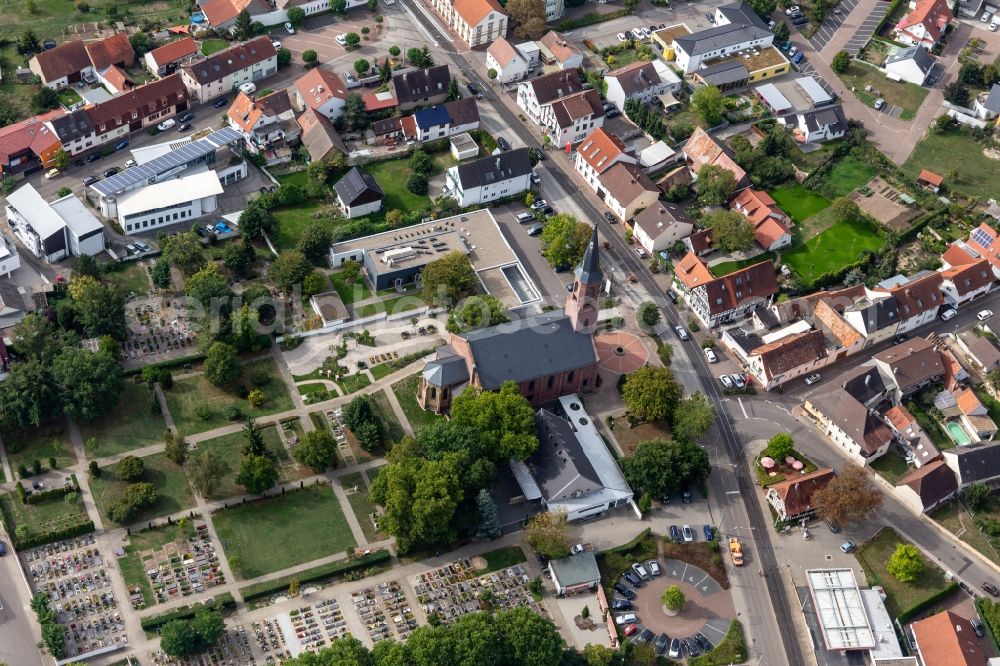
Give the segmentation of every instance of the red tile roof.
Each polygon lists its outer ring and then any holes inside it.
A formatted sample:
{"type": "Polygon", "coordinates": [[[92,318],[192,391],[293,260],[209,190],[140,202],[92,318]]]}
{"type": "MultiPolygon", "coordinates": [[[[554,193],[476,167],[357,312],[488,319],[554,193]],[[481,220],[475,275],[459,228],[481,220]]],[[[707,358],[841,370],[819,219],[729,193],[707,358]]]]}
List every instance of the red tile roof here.
{"type": "Polygon", "coordinates": [[[495,11],[506,16],[507,14],[497,0],[454,0],[453,5],[454,11],[471,27],[475,27],[491,12],[495,11]]]}
{"type": "Polygon", "coordinates": [[[33,57],[42,73],[43,82],[50,82],[80,72],[91,65],[86,47],[82,40],[72,40],[59,45],[53,49],[41,52],[33,57]]]}
{"type": "Polygon", "coordinates": [[[599,174],[611,167],[619,156],[625,154],[625,146],[617,136],[601,127],[593,131],[578,147],[576,151],[588,165],[599,174]]]}
{"type": "Polygon", "coordinates": [[[513,44],[505,38],[501,37],[493,41],[487,49],[487,53],[492,56],[495,61],[502,67],[506,67],[514,58],[520,55],[513,44]]]}
{"type": "Polygon", "coordinates": [[[100,71],[112,65],[122,64],[127,67],[133,66],[135,59],[135,54],[128,37],[125,33],[119,33],[97,42],[93,42],[86,45],[86,49],[91,62],[95,70],[100,71]]]}
{"type": "Polygon", "coordinates": [[[209,22],[213,27],[217,27],[235,18],[244,9],[250,6],[252,0],[208,0],[199,3],[209,22]]]}
{"type": "Polygon", "coordinates": [[[699,126],[684,145],[683,151],[687,159],[691,164],[691,168],[696,174],[706,165],[715,165],[726,169],[732,172],[738,184],[746,179],[746,172],[733,160],[724,147],[703,129],[699,126]]]}
{"type": "Polygon", "coordinates": [[[943,611],[911,625],[924,666],[986,666],[987,659],[971,626],[967,620],[950,611],[943,611]]]}
{"type": "Polygon", "coordinates": [[[102,125],[111,128],[132,123],[132,112],[137,113],[140,119],[174,107],[188,98],[187,90],[178,73],[134,88],[85,110],[99,135],[107,130],[101,129],[102,125]]]}
{"type": "Polygon", "coordinates": [[[800,366],[820,360],[826,357],[825,339],[823,333],[819,330],[813,330],[787,336],[775,341],[753,349],[751,355],[760,357],[765,377],[769,380],[800,366]]]}
{"type": "Polygon", "coordinates": [[[765,298],[777,293],[778,289],[773,263],[769,260],[758,263],[722,277],[714,278],[705,261],[690,251],[675,267],[674,274],[688,289],[705,288],[708,307],[710,314],[718,314],[735,308],[753,298],[765,298]]]}
{"type": "Polygon", "coordinates": [[[755,239],[758,244],[763,248],[768,249],[783,236],[789,232],[786,226],[770,215],[764,214],[760,220],[753,219],[755,239]]]}
{"type": "Polygon", "coordinates": [[[693,289],[715,280],[705,261],[692,252],[690,252],[675,265],[674,272],[674,276],[684,284],[689,289],[693,289]]]}
{"type": "Polygon", "coordinates": [[[837,476],[832,468],[824,468],[807,474],[796,476],[772,485],[768,489],[768,493],[774,492],[780,498],[785,509],[786,516],[793,517],[801,515],[813,510],[811,503],[812,497],[815,492],[824,488],[837,476]]]}
{"type": "Polygon", "coordinates": [[[984,406],[976,394],[970,387],[955,395],[957,405],[963,414],[967,415],[971,415],[975,412],[985,410],[984,406]]]}
{"type": "Polygon", "coordinates": [[[157,66],[161,67],[188,57],[194,56],[200,52],[198,45],[192,37],[185,37],[166,44],[151,51],[150,54],[157,66]]]}
{"type": "Polygon", "coordinates": [[[952,243],[947,248],[942,256],[942,260],[951,266],[961,266],[975,262],[977,258],[968,252],[965,248],[958,244],[952,243]]]}
{"type": "Polygon", "coordinates": [[[117,66],[111,66],[104,70],[100,75],[114,88],[119,92],[123,92],[135,86],[135,84],[121,68],[117,66]]]}
{"type": "Polygon", "coordinates": [[[552,54],[562,64],[571,57],[575,55],[582,55],[562,34],[555,31],[549,31],[539,40],[552,54]]]}
{"type": "Polygon", "coordinates": [[[897,30],[907,32],[907,28],[922,24],[925,30],[935,42],[939,40],[945,28],[953,18],[952,11],[947,0],[918,0],[916,8],[904,16],[896,26],[897,30]]]}
{"type": "Polygon", "coordinates": [[[988,261],[982,259],[966,265],[960,265],[942,272],[943,278],[952,282],[958,295],[962,296],[968,293],[973,292],[993,282],[994,276],[988,261]]]}
{"type": "Polygon", "coordinates": [[[44,125],[45,121],[62,116],[65,112],[61,109],[57,109],[2,128],[0,128],[0,169],[7,165],[11,157],[31,149],[37,156],[45,149],[58,142],[58,138],[44,125]]]}
{"type": "Polygon", "coordinates": [[[929,271],[927,274],[910,280],[905,284],[888,290],[891,295],[895,297],[901,321],[911,319],[931,310],[936,310],[945,302],[941,291],[942,275],[937,272],[929,271]]]}
{"type": "Polygon", "coordinates": [[[995,229],[986,223],[982,223],[977,229],[973,230],[969,238],[966,242],[969,247],[980,254],[983,258],[987,259],[994,268],[1000,268],[1000,246],[997,242],[998,235],[995,229]]]}
{"type": "Polygon", "coordinates": [[[918,181],[923,181],[935,186],[940,186],[943,182],[943,176],[937,174],[926,169],[922,169],[918,176],[918,181]]]}
{"type": "Polygon", "coordinates": [[[348,89],[339,75],[331,71],[318,68],[317,67],[296,80],[295,85],[306,106],[310,108],[318,108],[334,97],[346,100],[348,89]]]}
{"type": "Polygon", "coordinates": [[[394,95],[390,91],[385,93],[374,93],[363,95],[363,99],[366,111],[371,112],[396,107],[398,103],[394,95]]]}
{"type": "Polygon", "coordinates": [[[844,349],[850,347],[859,341],[862,337],[860,333],[846,321],[842,315],[831,305],[828,299],[821,299],[815,305],[813,315],[817,326],[828,331],[844,349]]]}

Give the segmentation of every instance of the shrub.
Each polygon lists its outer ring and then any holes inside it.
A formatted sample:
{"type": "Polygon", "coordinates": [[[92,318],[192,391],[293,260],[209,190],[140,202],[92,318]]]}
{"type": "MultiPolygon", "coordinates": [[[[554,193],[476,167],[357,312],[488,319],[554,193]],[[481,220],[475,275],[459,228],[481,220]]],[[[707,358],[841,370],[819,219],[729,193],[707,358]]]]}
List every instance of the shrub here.
{"type": "Polygon", "coordinates": [[[228,421],[236,421],[242,419],[242,412],[238,407],[234,405],[229,405],[225,410],[225,415],[228,421]]]}
{"type": "Polygon", "coordinates": [[[665,590],[661,596],[661,600],[663,604],[667,609],[676,613],[681,611],[685,605],[686,599],[683,593],[677,585],[672,585],[665,590]]]}
{"type": "Polygon", "coordinates": [[[314,64],[318,61],[318,56],[316,51],[311,49],[303,52],[302,55],[302,60],[307,64],[314,64]]]}
{"type": "Polygon", "coordinates": [[[138,481],[144,475],[144,464],[142,460],[135,456],[129,455],[119,460],[115,467],[115,473],[119,480],[129,482],[138,481]]]}

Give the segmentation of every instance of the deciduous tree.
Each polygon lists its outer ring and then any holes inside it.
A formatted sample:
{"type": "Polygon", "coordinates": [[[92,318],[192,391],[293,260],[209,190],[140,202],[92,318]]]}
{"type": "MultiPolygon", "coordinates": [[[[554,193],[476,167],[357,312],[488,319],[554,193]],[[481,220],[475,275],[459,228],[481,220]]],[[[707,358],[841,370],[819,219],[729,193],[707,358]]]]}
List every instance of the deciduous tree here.
{"type": "Polygon", "coordinates": [[[188,451],[188,445],[183,436],[168,429],[164,434],[164,443],[165,441],[164,453],[167,458],[178,465],[184,465],[187,459],[188,451]]]}
{"type": "Polygon", "coordinates": [[[128,455],[119,460],[115,466],[115,474],[119,480],[129,482],[135,482],[142,478],[145,471],[142,459],[132,455],[128,455]]]}
{"type": "Polygon", "coordinates": [[[720,206],[726,203],[731,195],[735,192],[737,184],[735,177],[731,171],[716,165],[707,164],[699,170],[697,183],[698,199],[701,204],[711,206],[720,206]]]}
{"type": "Polygon", "coordinates": [[[305,20],[306,16],[305,12],[301,7],[293,6],[287,10],[287,19],[289,23],[291,23],[293,27],[297,29],[301,27],[305,20]]]}
{"type": "Polygon", "coordinates": [[[534,409],[511,380],[503,383],[498,391],[482,391],[474,387],[469,387],[453,400],[451,410],[452,420],[458,424],[466,426],[478,435],[488,448],[496,452],[496,460],[505,460],[511,458],[526,460],[534,453],[538,446],[534,417],[534,409]]]}
{"type": "Polygon", "coordinates": [[[329,5],[332,13],[336,15],[342,16],[346,16],[347,10],[347,0],[330,0],[329,5]]]}
{"type": "Polygon", "coordinates": [[[668,369],[645,366],[627,376],[622,387],[622,397],[630,413],[639,419],[652,422],[663,421],[670,422],[676,406],[683,394],[682,389],[668,369]]]}
{"type": "Polygon", "coordinates": [[[33,359],[12,365],[5,380],[0,383],[0,425],[5,426],[1,430],[8,432],[16,428],[40,425],[43,419],[47,418],[58,403],[58,398],[51,373],[43,360],[33,359]]]}
{"type": "Polygon", "coordinates": [[[328,228],[317,223],[307,225],[301,234],[295,248],[300,252],[315,266],[321,266],[325,264],[332,241],[332,234],[328,228]]]}
{"type": "Polygon", "coordinates": [[[961,496],[963,501],[968,509],[973,512],[977,512],[985,506],[991,492],[989,487],[986,483],[980,482],[974,482],[961,492],[961,496]]]}
{"type": "Polygon", "coordinates": [[[580,261],[593,234],[593,227],[585,222],[578,221],[574,216],[567,214],[558,214],[550,218],[543,230],[540,238],[544,256],[553,267],[573,267],[580,261]]]}
{"type": "Polygon", "coordinates": [[[553,558],[568,556],[570,547],[567,517],[564,512],[543,511],[530,518],[525,526],[525,541],[536,553],[553,558]]]}
{"type": "Polygon", "coordinates": [[[714,86],[704,86],[695,90],[691,97],[691,106],[703,127],[710,128],[721,124],[723,120],[724,98],[720,90],[714,86]]]}
{"type": "Polygon", "coordinates": [[[643,325],[650,328],[655,326],[661,321],[662,315],[656,304],[651,301],[646,301],[641,303],[636,312],[636,319],[643,325]]]}
{"type": "Polygon", "coordinates": [[[341,120],[345,129],[349,131],[357,131],[366,128],[368,123],[368,117],[364,101],[358,93],[353,92],[348,94],[345,100],[345,105],[342,114],[341,120]]]}
{"type": "Polygon", "coordinates": [[[716,414],[712,405],[702,393],[694,393],[680,401],[674,411],[674,418],[672,433],[674,439],[689,442],[695,442],[708,432],[714,422],[716,414]]]}
{"type": "Polygon", "coordinates": [[[886,564],[886,570],[899,581],[905,583],[911,583],[917,580],[924,569],[924,562],[919,550],[911,544],[899,544],[886,564]]]}
{"type": "Polygon", "coordinates": [[[82,326],[87,335],[91,337],[100,337],[108,334],[117,340],[124,340],[127,334],[127,327],[124,308],[124,297],[114,286],[95,283],[85,286],[78,298],[74,298],[74,308],[77,320],[82,326]]]}
{"type": "Polygon", "coordinates": [[[278,471],[273,461],[268,457],[246,453],[242,459],[240,469],[235,479],[236,483],[243,486],[250,495],[259,495],[273,487],[278,481],[278,471]]]}
{"type": "Polygon", "coordinates": [[[746,252],[753,248],[755,241],[755,229],[749,219],[737,211],[731,210],[719,210],[706,217],[704,221],[705,226],[712,229],[712,244],[722,250],[728,252],[746,252]]]}
{"type": "Polygon", "coordinates": [[[812,502],[817,509],[820,518],[839,527],[845,527],[850,524],[856,523],[879,511],[883,503],[884,497],[880,490],[876,487],[863,469],[850,463],[842,468],[839,476],[832,480],[823,488],[813,493],[812,502]]]}
{"type": "Polygon", "coordinates": [[[109,353],[91,351],[78,347],[67,347],[56,356],[52,365],[52,379],[64,411],[74,417],[86,421],[90,421],[105,413],[116,405],[122,386],[122,367],[117,357],[109,353]]]}
{"type": "Polygon", "coordinates": [[[336,465],[336,459],[337,445],[332,436],[326,431],[312,431],[304,434],[302,439],[293,451],[293,456],[299,463],[311,468],[318,473],[336,465]]]}
{"type": "Polygon", "coordinates": [[[850,54],[846,50],[841,50],[836,53],[831,61],[831,68],[836,72],[842,74],[847,72],[850,66],[851,59],[850,58],[850,54]]]}
{"type": "Polygon", "coordinates": [[[711,470],[707,452],[697,444],[679,441],[650,440],[639,444],[634,454],[622,460],[622,469],[630,485],[634,490],[658,497],[701,483],[706,479],[711,470]]]}
{"type": "Polygon", "coordinates": [[[466,255],[459,252],[449,252],[442,257],[427,264],[421,274],[422,296],[425,301],[436,306],[450,307],[464,297],[475,293],[478,285],[478,279],[466,255]]]}
{"type": "Polygon", "coordinates": [[[500,300],[491,295],[476,295],[464,299],[459,306],[455,308],[449,316],[447,327],[449,331],[455,333],[466,332],[493,325],[509,322],[509,318],[506,308],[500,300]]]}
{"type": "Polygon", "coordinates": [[[204,372],[206,379],[214,385],[222,387],[230,386],[238,380],[242,371],[235,348],[223,342],[215,342],[208,348],[204,365],[204,372]]]}
{"type": "Polygon", "coordinates": [[[665,589],[661,596],[661,600],[664,606],[670,611],[676,613],[681,611],[685,605],[686,599],[685,595],[677,585],[671,585],[665,589]]]}
{"type": "Polygon", "coordinates": [[[301,285],[306,276],[310,274],[313,269],[312,265],[303,253],[299,251],[284,251],[271,263],[268,273],[271,279],[279,290],[290,294],[296,285],[301,285]]]}
{"type": "Polygon", "coordinates": [[[204,265],[205,261],[202,245],[196,233],[190,231],[165,237],[161,242],[161,249],[163,258],[186,273],[191,274],[204,265]]]}
{"type": "Polygon", "coordinates": [[[229,285],[229,280],[220,274],[215,263],[208,263],[188,278],[185,283],[185,293],[188,297],[196,300],[208,311],[221,311],[228,312],[232,301],[232,292],[229,285]]]}
{"type": "Polygon", "coordinates": [[[221,479],[232,470],[226,460],[216,450],[199,450],[194,452],[185,466],[185,470],[193,486],[202,497],[211,497],[218,487],[221,479]]]}

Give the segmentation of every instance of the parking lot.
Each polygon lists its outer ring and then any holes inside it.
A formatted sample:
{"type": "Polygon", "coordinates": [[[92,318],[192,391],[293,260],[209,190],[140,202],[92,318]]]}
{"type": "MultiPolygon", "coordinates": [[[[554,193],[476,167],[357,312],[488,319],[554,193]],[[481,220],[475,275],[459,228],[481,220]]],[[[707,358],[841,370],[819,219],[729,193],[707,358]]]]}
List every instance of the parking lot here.
{"type": "MultiPolygon", "coordinates": [[[[878,26],[887,12],[889,7],[889,3],[881,2],[877,2],[871,10],[866,18],[863,19],[851,38],[846,43],[843,48],[846,52],[855,57],[859,51],[865,46],[875,33],[878,26]]],[[[852,0],[851,1],[857,2],[860,0],[852,0]]],[[[817,51],[821,48],[817,46],[817,51]]]]}
{"type": "Polygon", "coordinates": [[[810,44],[818,51],[821,51],[856,7],[861,0],[841,0],[841,2],[831,11],[817,31],[809,40],[810,44]]]}

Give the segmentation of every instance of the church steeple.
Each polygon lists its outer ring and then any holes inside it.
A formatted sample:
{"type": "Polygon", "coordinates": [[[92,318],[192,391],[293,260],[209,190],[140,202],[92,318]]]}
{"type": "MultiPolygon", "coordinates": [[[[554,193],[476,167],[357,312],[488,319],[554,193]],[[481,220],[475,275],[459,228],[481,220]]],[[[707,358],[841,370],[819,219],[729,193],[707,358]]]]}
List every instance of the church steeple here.
{"type": "Polygon", "coordinates": [[[575,278],[572,291],[567,297],[565,311],[572,321],[575,331],[592,333],[596,330],[598,311],[597,299],[603,279],[603,275],[600,266],[600,253],[598,245],[598,236],[596,226],[581,262],[574,272],[575,278]]]}

